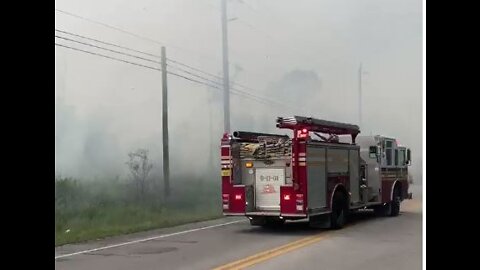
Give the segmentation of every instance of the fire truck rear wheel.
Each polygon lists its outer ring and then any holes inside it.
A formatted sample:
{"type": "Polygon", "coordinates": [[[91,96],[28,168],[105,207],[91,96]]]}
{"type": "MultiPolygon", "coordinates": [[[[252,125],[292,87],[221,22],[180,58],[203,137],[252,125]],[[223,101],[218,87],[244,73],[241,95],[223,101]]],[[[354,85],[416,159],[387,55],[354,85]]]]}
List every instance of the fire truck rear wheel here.
{"type": "Polygon", "coordinates": [[[345,195],[341,192],[336,192],[333,199],[332,212],[330,217],[331,227],[333,229],[340,229],[345,225],[347,214],[348,209],[347,208],[347,204],[345,195]]]}

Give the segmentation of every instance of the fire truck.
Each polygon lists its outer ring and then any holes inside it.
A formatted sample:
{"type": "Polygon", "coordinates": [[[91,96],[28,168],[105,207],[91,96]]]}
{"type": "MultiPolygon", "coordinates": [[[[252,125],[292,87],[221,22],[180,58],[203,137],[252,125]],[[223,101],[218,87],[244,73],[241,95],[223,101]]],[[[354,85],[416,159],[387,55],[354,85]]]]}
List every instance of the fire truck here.
{"type": "Polygon", "coordinates": [[[411,154],[408,148],[398,145],[395,138],[383,136],[359,136],[360,130],[357,125],[347,124],[300,116],[278,117],[276,123],[277,128],[291,130],[293,137],[287,135],[237,131],[230,134],[226,132],[221,140],[221,170],[223,214],[227,216],[247,216],[252,225],[270,226],[283,224],[287,220],[307,219],[310,225],[315,227],[339,229],[343,227],[350,212],[361,209],[373,209],[380,216],[397,216],[400,211],[400,204],[405,199],[411,199],[412,195],[409,191],[408,167],[411,163],[411,154]]]}

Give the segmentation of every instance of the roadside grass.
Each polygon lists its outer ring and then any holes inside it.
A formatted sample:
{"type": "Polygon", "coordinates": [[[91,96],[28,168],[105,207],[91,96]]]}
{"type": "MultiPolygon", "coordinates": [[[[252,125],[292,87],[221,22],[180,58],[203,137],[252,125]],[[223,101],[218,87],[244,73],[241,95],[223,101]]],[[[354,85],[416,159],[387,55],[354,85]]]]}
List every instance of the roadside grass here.
{"type": "Polygon", "coordinates": [[[167,201],[163,196],[163,191],[153,186],[142,196],[138,196],[134,187],[130,183],[121,181],[117,179],[97,181],[81,181],[69,178],[55,178],[55,246],[118,235],[200,221],[221,217],[220,186],[212,183],[208,184],[198,180],[181,180],[178,184],[183,188],[174,190],[167,201]]]}

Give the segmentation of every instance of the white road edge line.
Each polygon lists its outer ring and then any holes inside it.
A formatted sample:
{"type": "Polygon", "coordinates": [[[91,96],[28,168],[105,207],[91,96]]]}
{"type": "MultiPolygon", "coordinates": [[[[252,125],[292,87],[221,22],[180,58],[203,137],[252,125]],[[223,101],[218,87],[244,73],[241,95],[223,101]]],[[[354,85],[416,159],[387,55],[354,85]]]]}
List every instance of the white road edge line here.
{"type": "Polygon", "coordinates": [[[197,231],[228,225],[241,222],[245,222],[247,220],[240,220],[236,221],[230,222],[225,223],[208,226],[179,232],[152,237],[121,243],[97,248],[66,254],[55,256],[55,259],[72,256],[102,250],[132,244],[149,241],[151,240],[168,237],[176,235],[184,234],[197,231]]]}

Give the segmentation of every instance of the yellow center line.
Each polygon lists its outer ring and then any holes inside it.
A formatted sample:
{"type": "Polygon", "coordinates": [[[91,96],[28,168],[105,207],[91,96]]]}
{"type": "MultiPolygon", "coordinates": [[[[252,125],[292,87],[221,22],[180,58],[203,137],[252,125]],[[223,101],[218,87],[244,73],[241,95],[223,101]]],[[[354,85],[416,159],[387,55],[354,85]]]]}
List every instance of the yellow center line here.
{"type": "Polygon", "coordinates": [[[307,237],[284,245],[279,247],[261,252],[256,254],[233,262],[215,268],[212,270],[242,269],[243,269],[259,263],[289,252],[317,242],[323,240],[328,236],[325,234],[318,234],[313,236],[307,237]]]}
{"type": "MultiPolygon", "coordinates": [[[[291,251],[296,250],[309,245],[313,244],[322,240],[330,236],[324,232],[312,236],[306,237],[284,245],[268,250],[264,251],[242,259],[237,260],[227,264],[219,266],[212,270],[220,270],[243,269],[268,260],[291,251]]],[[[412,200],[408,208],[421,209],[422,204],[422,200],[412,200]]],[[[354,225],[358,222],[351,222],[345,226],[344,225],[344,229],[354,225]]]]}

